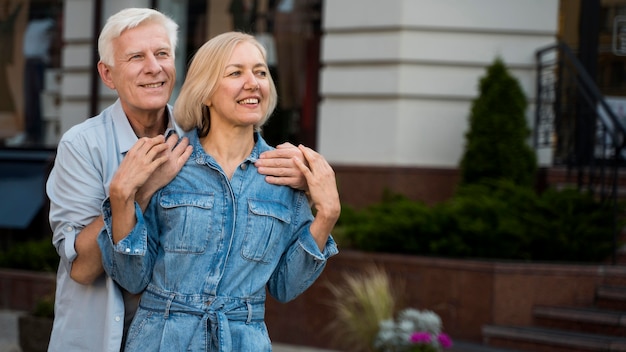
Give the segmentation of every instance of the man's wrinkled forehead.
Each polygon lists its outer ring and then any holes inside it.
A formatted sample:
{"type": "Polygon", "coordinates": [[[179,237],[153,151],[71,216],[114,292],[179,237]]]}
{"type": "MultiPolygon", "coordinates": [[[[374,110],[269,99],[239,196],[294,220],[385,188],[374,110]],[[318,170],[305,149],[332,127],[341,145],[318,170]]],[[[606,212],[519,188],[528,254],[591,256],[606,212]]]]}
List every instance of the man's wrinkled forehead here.
{"type": "Polygon", "coordinates": [[[170,39],[164,28],[157,23],[144,23],[131,28],[127,28],[121,32],[119,36],[113,39],[114,46],[122,49],[124,55],[135,52],[142,52],[149,49],[151,51],[164,51],[171,52],[171,46],[170,39]],[[155,27],[144,31],[145,28],[151,26],[155,27]]]}

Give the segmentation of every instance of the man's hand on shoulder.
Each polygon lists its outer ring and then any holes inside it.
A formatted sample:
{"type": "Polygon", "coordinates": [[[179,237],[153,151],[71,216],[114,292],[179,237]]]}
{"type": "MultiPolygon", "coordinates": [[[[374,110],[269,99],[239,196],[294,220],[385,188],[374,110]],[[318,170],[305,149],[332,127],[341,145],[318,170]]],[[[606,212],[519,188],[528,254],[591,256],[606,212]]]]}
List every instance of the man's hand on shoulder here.
{"type": "Polygon", "coordinates": [[[276,147],[276,149],[262,153],[255,164],[260,174],[266,175],[266,182],[277,185],[286,185],[293,188],[306,191],[308,188],[306,180],[302,172],[296,165],[293,159],[297,158],[305,163],[307,162],[303,155],[302,151],[290,143],[286,142],[276,147]]]}

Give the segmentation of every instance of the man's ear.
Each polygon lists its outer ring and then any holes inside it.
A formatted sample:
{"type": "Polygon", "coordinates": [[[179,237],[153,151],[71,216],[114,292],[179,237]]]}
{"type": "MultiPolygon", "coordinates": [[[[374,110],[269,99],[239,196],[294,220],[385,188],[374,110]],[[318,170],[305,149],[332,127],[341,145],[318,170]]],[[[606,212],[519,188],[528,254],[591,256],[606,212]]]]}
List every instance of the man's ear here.
{"type": "Polygon", "coordinates": [[[98,71],[101,78],[101,79],[106,86],[113,90],[115,89],[115,85],[112,79],[111,75],[111,71],[108,65],[104,64],[102,61],[99,61],[97,65],[98,71]]]}

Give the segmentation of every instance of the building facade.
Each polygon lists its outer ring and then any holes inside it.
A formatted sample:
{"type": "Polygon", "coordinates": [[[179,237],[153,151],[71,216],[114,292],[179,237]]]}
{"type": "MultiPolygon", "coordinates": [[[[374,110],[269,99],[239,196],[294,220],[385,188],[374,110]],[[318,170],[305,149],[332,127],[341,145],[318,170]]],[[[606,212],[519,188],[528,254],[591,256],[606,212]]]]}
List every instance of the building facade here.
{"type": "MultiPolygon", "coordinates": [[[[45,135],[41,144],[53,147],[65,130],[95,114],[114,100],[116,95],[101,83],[96,70],[98,33],[107,17],[125,7],[154,7],[172,16],[181,26],[177,57],[178,83],[172,103],[183,80],[188,60],[204,41],[221,32],[238,29],[254,33],[266,42],[270,50],[270,66],[278,84],[280,99],[279,108],[264,131],[269,141],[275,144],[284,141],[307,144],[319,150],[336,169],[342,201],[358,206],[378,201],[386,189],[431,203],[444,200],[453,193],[458,177],[458,164],[462,155],[471,104],[477,95],[479,81],[488,66],[498,57],[502,59],[520,83],[529,101],[527,116],[531,129],[536,87],[535,51],[562,39],[576,49],[594,41],[583,36],[581,11],[587,2],[598,4],[596,44],[598,66],[596,76],[606,94],[623,96],[624,61],[613,33],[626,9],[625,0],[398,0],[380,1],[358,0],[177,0],[21,0],[26,5],[54,8],[59,24],[55,58],[48,66],[42,98],[45,135]],[[279,21],[284,18],[302,25],[293,33],[279,21]],[[288,35],[301,38],[295,48],[286,46],[288,35]],[[292,50],[286,60],[283,52],[292,50]]],[[[3,138],[13,137],[23,129],[23,112],[18,107],[12,116],[0,115],[3,138]]],[[[550,165],[550,151],[540,155],[540,163],[550,165]]],[[[18,43],[22,35],[17,29],[14,35],[18,43]]],[[[17,18],[24,24],[28,16],[17,18]]],[[[11,87],[17,93],[22,87],[11,87]]]]}

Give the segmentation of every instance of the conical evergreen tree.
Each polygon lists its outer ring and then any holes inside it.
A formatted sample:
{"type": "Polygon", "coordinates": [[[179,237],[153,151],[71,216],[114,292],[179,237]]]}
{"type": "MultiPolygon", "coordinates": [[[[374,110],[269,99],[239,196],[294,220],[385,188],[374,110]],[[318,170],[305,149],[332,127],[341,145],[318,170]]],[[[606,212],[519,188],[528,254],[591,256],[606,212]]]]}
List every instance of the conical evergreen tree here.
{"type": "Polygon", "coordinates": [[[469,129],[465,136],[466,140],[465,150],[460,163],[461,175],[461,184],[477,183],[487,179],[508,179],[521,186],[534,186],[537,164],[535,152],[529,145],[527,139],[530,133],[525,116],[527,105],[526,97],[517,80],[509,73],[501,58],[497,58],[488,68],[485,76],[480,79],[479,86],[479,96],[473,101],[469,121],[469,129]]]}

